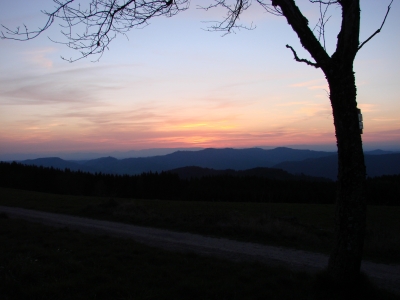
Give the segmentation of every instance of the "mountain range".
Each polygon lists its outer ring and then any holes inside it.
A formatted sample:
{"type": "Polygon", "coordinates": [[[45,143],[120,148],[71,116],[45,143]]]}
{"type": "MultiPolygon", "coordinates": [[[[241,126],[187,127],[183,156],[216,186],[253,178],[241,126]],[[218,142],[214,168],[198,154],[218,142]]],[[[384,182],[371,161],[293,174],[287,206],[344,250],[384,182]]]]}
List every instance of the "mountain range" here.
{"type": "MultiPolygon", "coordinates": [[[[332,152],[293,149],[284,147],[280,147],[268,150],[259,148],[237,149],[228,148],[222,149],[209,148],[197,151],[178,151],[165,155],[119,159],[112,157],[105,157],[96,159],[75,161],[64,160],[57,157],[50,157],[18,161],[23,164],[63,169],[67,168],[74,171],[79,170],[92,173],[99,172],[111,174],[124,174],[133,175],[145,172],[158,172],[196,166],[204,169],[225,170],[245,170],[259,168],[270,168],[281,169],[293,174],[302,174],[315,177],[323,177],[335,180],[337,176],[337,154],[332,152]]],[[[367,175],[371,177],[386,175],[400,174],[400,153],[379,150],[365,152],[365,158],[367,169],[367,175]]],[[[191,173],[187,170],[182,171],[186,176],[191,173]]],[[[199,169],[191,169],[198,173],[199,169]]],[[[211,171],[201,171],[206,173],[211,171]]]]}

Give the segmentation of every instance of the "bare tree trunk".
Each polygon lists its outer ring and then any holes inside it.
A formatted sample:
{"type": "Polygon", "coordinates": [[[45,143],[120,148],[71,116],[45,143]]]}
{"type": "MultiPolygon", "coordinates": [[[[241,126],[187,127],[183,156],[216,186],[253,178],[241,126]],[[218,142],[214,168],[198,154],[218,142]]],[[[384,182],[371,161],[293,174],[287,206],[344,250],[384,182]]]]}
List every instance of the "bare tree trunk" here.
{"type": "Polygon", "coordinates": [[[355,78],[352,66],[346,68],[349,64],[339,64],[333,64],[327,77],[330,88],[330,98],[333,110],[334,122],[336,133],[338,152],[338,176],[336,206],[335,227],[335,244],[329,260],[328,270],[335,280],[343,282],[353,281],[359,277],[365,233],[366,219],[365,184],[366,176],[366,172],[357,108],[355,78]]]}
{"type": "MultiPolygon", "coordinates": [[[[317,68],[321,68],[327,78],[330,88],[330,98],[332,106],[338,151],[338,176],[336,206],[335,235],[336,241],[329,260],[328,270],[335,281],[350,283],[359,278],[365,233],[366,218],[365,187],[366,173],[358,116],[355,79],[353,68],[353,63],[359,48],[360,8],[360,0],[354,0],[332,1],[342,7],[342,22],[340,31],[337,37],[337,44],[335,52],[329,56],[308,25],[308,21],[296,5],[295,0],[273,0],[271,5],[280,7],[283,14],[292,28],[297,34],[303,47],[310,53],[315,62],[305,59],[300,59],[295,51],[290,45],[286,46],[292,50],[295,60],[317,68]]],[[[325,2],[330,6],[330,2],[325,2]]]]}

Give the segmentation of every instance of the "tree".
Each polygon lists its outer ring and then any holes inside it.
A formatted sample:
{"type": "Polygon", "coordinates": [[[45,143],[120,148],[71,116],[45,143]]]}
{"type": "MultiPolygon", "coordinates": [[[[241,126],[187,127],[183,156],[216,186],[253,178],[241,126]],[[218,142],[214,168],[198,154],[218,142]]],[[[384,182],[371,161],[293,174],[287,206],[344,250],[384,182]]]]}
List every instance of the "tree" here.
{"type": "MultiPolygon", "coordinates": [[[[366,222],[366,208],[365,193],[366,171],[363,152],[359,116],[356,99],[356,89],[353,65],[356,55],[362,47],[382,29],[393,1],[389,5],[380,28],[361,44],[359,40],[360,22],[360,0],[308,0],[320,7],[320,18],[315,30],[311,30],[308,21],[293,0],[256,0],[259,5],[269,13],[285,17],[303,46],[309,53],[314,61],[299,58],[294,48],[289,45],[285,46],[292,51],[295,60],[322,70],[328,82],[330,92],[329,96],[332,107],[338,152],[338,178],[336,202],[335,245],[329,259],[328,270],[335,280],[350,282],[358,278],[361,264],[366,222]],[[336,49],[332,55],[328,54],[325,47],[325,26],[328,20],[327,11],[330,6],[338,6],[342,12],[341,26],[337,39],[336,49]]],[[[47,23],[37,30],[29,31],[27,27],[12,30],[3,26],[6,31],[1,33],[2,38],[21,40],[33,39],[50,27],[56,19],[62,21],[65,29],[62,33],[66,39],[65,45],[81,52],[77,59],[66,59],[72,61],[92,55],[101,55],[117,34],[125,34],[132,28],[146,26],[151,18],[158,16],[173,16],[189,7],[189,0],[87,0],[87,8],[76,5],[77,0],[52,0],[57,4],[53,12],[44,12],[48,17],[47,23]],[[74,29],[81,33],[74,34],[74,29]]],[[[250,0],[214,0],[213,4],[202,8],[207,10],[217,7],[225,8],[228,12],[225,18],[211,26],[210,30],[230,33],[236,28],[245,27],[238,24],[239,16],[252,5],[250,0]]]]}

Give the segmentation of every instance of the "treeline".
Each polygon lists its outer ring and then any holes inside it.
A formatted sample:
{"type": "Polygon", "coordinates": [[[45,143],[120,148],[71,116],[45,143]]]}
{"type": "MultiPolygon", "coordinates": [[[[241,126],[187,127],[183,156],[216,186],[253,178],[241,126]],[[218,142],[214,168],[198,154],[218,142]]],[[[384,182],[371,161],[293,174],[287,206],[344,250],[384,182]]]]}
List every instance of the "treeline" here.
{"type": "MultiPolygon", "coordinates": [[[[195,201],[259,202],[288,203],[334,203],[336,183],[334,182],[291,180],[277,180],[254,176],[233,176],[229,175],[207,176],[200,178],[180,179],[178,175],[169,172],[153,173],[145,173],[133,176],[123,175],[115,175],[74,171],[23,165],[15,162],[11,163],[0,162],[0,186],[4,187],[60,194],[125,198],[157,199],[195,201]]],[[[400,175],[393,176],[384,176],[367,180],[367,204],[382,205],[400,205],[400,175]]]]}

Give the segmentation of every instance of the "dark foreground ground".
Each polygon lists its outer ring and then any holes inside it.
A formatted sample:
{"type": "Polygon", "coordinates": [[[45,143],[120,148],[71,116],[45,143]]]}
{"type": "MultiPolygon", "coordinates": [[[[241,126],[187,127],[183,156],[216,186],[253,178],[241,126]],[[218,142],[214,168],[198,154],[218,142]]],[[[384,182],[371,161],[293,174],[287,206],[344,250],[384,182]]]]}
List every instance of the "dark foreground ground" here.
{"type": "MultiPolygon", "coordinates": [[[[221,238],[215,238],[192,234],[137,226],[126,224],[70,216],[9,207],[0,207],[0,211],[6,216],[51,225],[59,228],[67,227],[67,228],[84,232],[115,237],[129,238],[141,243],[166,250],[188,254],[193,253],[222,258],[239,262],[260,263],[276,267],[283,266],[294,272],[309,272],[314,273],[322,270],[327,264],[327,255],[279,247],[275,247],[251,243],[239,242],[221,238]]],[[[363,272],[379,287],[390,290],[396,293],[400,294],[400,265],[380,264],[364,261],[362,267],[363,272]]]]}

